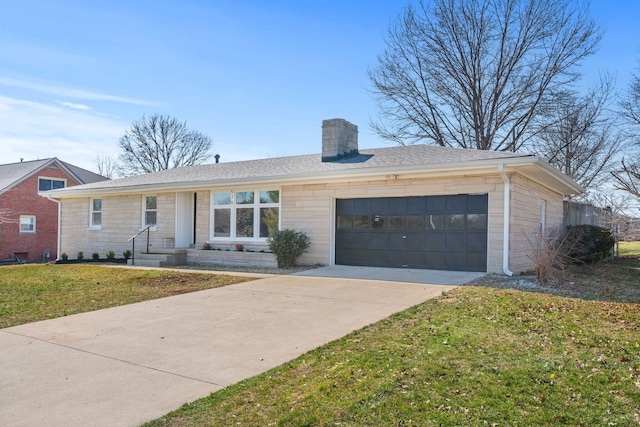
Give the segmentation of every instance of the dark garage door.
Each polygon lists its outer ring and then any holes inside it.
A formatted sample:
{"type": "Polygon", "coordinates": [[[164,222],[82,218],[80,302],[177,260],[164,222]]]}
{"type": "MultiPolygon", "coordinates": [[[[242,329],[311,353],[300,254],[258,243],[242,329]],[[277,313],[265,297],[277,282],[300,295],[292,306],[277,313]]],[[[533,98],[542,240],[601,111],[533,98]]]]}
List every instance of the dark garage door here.
{"type": "Polygon", "coordinates": [[[417,268],[485,272],[487,262],[487,223],[488,195],[453,195],[449,196],[404,197],[353,199],[338,199],[336,209],[336,263],[344,265],[417,268]]]}

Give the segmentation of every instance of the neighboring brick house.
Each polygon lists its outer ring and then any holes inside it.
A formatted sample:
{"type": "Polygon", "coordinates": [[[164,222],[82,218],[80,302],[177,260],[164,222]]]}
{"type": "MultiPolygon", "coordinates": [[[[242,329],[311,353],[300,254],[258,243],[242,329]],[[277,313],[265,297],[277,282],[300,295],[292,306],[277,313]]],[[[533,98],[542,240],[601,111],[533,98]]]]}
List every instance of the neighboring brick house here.
{"type": "Polygon", "coordinates": [[[103,181],[108,178],[53,158],[0,165],[0,260],[14,259],[33,261],[41,260],[44,258],[57,259],[58,228],[58,203],[38,195],[38,191],[44,191],[103,181]]]}
{"type": "MultiPolygon", "coordinates": [[[[273,230],[291,228],[307,233],[311,240],[311,248],[299,259],[302,263],[476,271],[507,274],[532,270],[534,266],[528,254],[541,230],[561,226],[563,221],[563,196],[582,192],[580,186],[540,158],[530,154],[459,149],[419,145],[359,150],[357,127],[343,119],[324,120],[322,127],[322,153],[185,167],[52,191],[47,195],[61,202],[61,250],[73,257],[78,251],[120,254],[133,246],[129,238],[149,226],[150,231],[141,236],[136,251],[144,246],[149,235],[149,252],[175,252],[175,262],[219,263],[224,261],[237,245],[254,252],[268,251],[267,238],[273,230]],[[204,245],[218,250],[202,251],[204,245]]],[[[249,259],[262,254],[242,253],[249,259]]]]}

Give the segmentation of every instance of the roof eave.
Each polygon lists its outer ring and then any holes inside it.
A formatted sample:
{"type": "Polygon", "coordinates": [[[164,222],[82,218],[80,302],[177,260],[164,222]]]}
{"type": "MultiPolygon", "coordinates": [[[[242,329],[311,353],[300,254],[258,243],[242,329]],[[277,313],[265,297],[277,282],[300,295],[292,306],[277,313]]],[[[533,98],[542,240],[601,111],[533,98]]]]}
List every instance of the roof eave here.
{"type": "Polygon", "coordinates": [[[434,164],[427,167],[423,165],[402,165],[321,172],[307,172],[294,174],[228,179],[188,181],[165,183],[133,185],[116,187],[79,189],[72,187],[41,193],[42,196],[50,196],[54,198],[71,198],[93,196],[122,195],[158,192],[236,187],[254,185],[279,184],[304,184],[308,183],[344,181],[362,181],[374,179],[389,179],[412,178],[437,175],[442,176],[460,175],[461,173],[477,175],[485,173],[497,172],[497,167],[500,163],[506,166],[508,170],[516,171],[523,167],[542,168],[537,175],[533,172],[528,174],[533,179],[540,181],[540,176],[550,175],[546,181],[556,185],[557,189],[568,189],[567,195],[582,192],[579,186],[546,163],[533,156],[519,156],[509,158],[434,164]]]}

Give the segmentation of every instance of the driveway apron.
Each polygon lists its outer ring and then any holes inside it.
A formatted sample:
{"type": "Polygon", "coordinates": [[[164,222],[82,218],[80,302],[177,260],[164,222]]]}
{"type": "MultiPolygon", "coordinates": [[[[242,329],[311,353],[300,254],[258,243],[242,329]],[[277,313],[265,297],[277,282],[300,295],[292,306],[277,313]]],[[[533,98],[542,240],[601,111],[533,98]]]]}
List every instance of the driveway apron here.
{"type": "Polygon", "coordinates": [[[235,285],[13,327],[0,330],[0,426],[134,426],[163,415],[187,402],[203,397],[224,387],[268,370],[326,343],[449,290],[455,286],[443,284],[433,285],[349,278],[302,276],[275,276],[235,285]]]}

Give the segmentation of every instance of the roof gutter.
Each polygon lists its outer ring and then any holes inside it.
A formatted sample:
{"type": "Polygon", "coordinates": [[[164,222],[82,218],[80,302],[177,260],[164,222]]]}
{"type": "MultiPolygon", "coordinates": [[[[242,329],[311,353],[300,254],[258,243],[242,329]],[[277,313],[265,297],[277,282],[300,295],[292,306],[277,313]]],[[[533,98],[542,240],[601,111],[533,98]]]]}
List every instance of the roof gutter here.
{"type": "MultiPolygon", "coordinates": [[[[54,197],[62,198],[122,194],[138,194],[142,192],[165,191],[179,191],[183,189],[206,189],[245,186],[258,184],[262,185],[269,184],[294,185],[317,182],[320,176],[323,182],[339,181],[347,179],[352,180],[370,180],[374,178],[383,179],[388,176],[410,178],[434,175],[456,175],[463,171],[468,174],[478,174],[495,169],[497,162],[493,159],[474,162],[461,162],[446,164],[437,164],[427,168],[422,165],[399,165],[360,169],[336,170],[267,176],[204,180],[145,184],[124,185],[115,187],[97,187],[83,188],[69,187],[53,191],[54,197]]],[[[521,158],[505,159],[499,163],[515,167],[535,164],[533,156],[525,159],[521,158]]]]}
{"type": "Polygon", "coordinates": [[[498,171],[504,183],[504,200],[503,223],[503,271],[505,275],[512,277],[513,273],[509,268],[509,248],[510,226],[510,180],[504,171],[504,164],[500,163],[498,166],[498,171]]]}
{"type": "Polygon", "coordinates": [[[46,195],[47,199],[57,204],[58,211],[57,214],[57,240],[56,257],[56,261],[60,260],[61,238],[61,204],[60,200],[55,199],[50,195],[46,195]]]}

